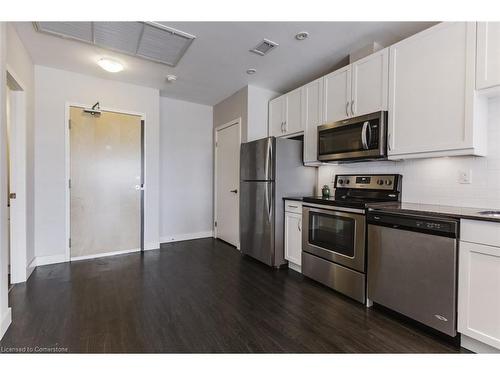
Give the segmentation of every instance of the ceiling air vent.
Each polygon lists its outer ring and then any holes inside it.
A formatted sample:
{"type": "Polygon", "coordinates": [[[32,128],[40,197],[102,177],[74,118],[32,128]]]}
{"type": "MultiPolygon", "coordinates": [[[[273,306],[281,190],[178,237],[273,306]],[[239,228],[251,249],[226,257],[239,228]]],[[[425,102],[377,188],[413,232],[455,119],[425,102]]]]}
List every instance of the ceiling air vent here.
{"type": "Polygon", "coordinates": [[[34,26],[37,31],[61,37],[80,41],[119,52],[175,67],[188,48],[196,37],[178,30],[153,22],[35,22],[34,26]]]}
{"type": "Polygon", "coordinates": [[[272,50],[280,44],[267,39],[265,39],[255,47],[252,49],[250,51],[260,55],[263,56],[270,52],[272,50]]]}

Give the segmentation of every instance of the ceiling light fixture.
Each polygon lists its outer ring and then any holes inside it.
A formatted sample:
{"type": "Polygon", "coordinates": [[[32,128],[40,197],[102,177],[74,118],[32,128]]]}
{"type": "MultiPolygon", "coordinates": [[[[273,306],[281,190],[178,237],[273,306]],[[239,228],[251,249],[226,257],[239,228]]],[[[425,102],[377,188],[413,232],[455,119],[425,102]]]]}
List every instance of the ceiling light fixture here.
{"type": "Polygon", "coordinates": [[[309,37],[309,33],[305,31],[301,32],[300,32],[296,34],[295,38],[300,41],[307,39],[309,37]]]}
{"type": "Polygon", "coordinates": [[[166,80],[168,83],[172,83],[176,81],[177,80],[177,76],[175,75],[168,75],[166,76],[166,80]]]}
{"type": "Polygon", "coordinates": [[[123,70],[123,65],[120,63],[118,61],[106,58],[101,58],[97,63],[101,68],[109,72],[115,73],[123,70]]]}
{"type": "Polygon", "coordinates": [[[247,69],[246,73],[250,75],[254,74],[258,71],[254,68],[250,68],[248,69],[247,69]]]}

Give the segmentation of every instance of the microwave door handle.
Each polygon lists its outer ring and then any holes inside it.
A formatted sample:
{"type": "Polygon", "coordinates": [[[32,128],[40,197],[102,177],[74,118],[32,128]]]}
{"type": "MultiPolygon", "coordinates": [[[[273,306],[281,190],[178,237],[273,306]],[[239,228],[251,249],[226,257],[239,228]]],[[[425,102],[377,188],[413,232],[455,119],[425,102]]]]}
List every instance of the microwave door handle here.
{"type": "Polygon", "coordinates": [[[363,148],[366,150],[368,150],[367,133],[368,128],[370,124],[369,123],[368,121],[365,121],[363,124],[361,135],[361,139],[363,148]]]}

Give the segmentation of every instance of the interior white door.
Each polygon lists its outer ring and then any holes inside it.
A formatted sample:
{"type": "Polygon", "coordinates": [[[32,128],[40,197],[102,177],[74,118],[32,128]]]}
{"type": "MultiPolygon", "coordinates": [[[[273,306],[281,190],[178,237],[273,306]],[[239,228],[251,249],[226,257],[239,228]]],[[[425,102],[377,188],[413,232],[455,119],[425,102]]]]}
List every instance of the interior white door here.
{"type": "Polygon", "coordinates": [[[331,73],[324,77],[324,106],[325,122],[329,123],[345,119],[351,116],[350,108],[351,94],[351,67],[350,65],[331,73]]]}
{"type": "Polygon", "coordinates": [[[237,122],[229,126],[223,128],[216,131],[216,237],[221,239],[239,248],[239,177],[240,155],[240,124],[237,122]]]}
{"type": "Polygon", "coordinates": [[[388,102],[388,84],[389,80],[388,76],[389,72],[389,49],[386,48],[362,59],[352,64],[352,102],[350,108],[351,116],[359,116],[383,110],[387,110],[388,102]]]}
{"type": "Polygon", "coordinates": [[[70,175],[71,179],[70,204],[71,257],[89,257],[111,252],[141,250],[141,189],[142,160],[141,117],[104,111],[100,116],[93,116],[76,107],[71,107],[70,112],[71,125],[70,136],[70,175]]]}

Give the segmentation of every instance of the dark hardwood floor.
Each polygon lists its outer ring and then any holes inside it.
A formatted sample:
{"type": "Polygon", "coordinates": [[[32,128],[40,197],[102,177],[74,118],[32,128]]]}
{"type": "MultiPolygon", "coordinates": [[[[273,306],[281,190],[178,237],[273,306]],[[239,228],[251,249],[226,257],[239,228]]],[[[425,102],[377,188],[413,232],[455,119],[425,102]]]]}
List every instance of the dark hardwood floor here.
{"type": "Polygon", "coordinates": [[[34,272],[26,284],[16,285],[10,293],[10,301],[13,311],[13,323],[0,343],[3,352],[23,348],[45,351],[92,352],[164,352],[225,353],[280,352],[298,353],[307,352],[336,353],[439,353],[458,352],[458,348],[376,309],[369,309],[291,270],[273,270],[247,257],[223,242],[211,239],[203,239],[164,245],[158,250],[119,256],[39,267],[34,272]]]}

